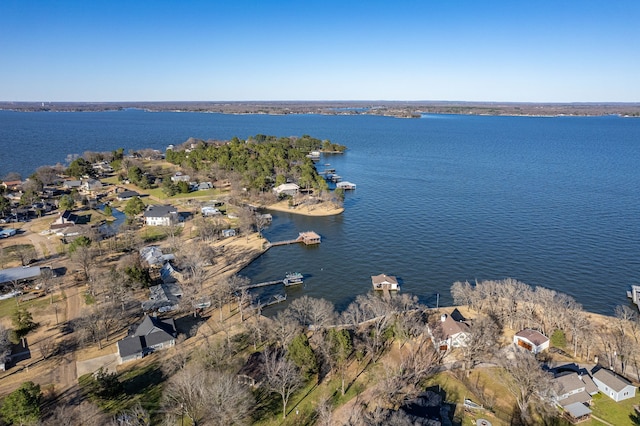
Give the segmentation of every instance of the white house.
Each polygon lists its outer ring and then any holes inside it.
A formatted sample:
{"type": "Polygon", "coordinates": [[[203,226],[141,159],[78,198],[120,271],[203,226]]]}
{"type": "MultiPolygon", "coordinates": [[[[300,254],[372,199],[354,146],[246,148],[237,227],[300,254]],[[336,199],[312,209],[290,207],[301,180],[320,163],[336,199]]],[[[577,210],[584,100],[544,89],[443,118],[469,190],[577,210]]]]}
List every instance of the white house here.
{"type": "Polygon", "coordinates": [[[529,329],[524,329],[514,335],[514,339],[513,340],[514,344],[527,350],[533,353],[533,354],[537,354],[544,350],[549,349],[549,338],[545,336],[541,333],[535,330],[529,329]]]}
{"type": "Polygon", "coordinates": [[[278,196],[285,195],[294,196],[299,193],[300,186],[294,183],[284,183],[274,188],[273,190],[278,196]]]}
{"type": "Polygon", "coordinates": [[[98,180],[94,179],[85,179],[87,180],[83,180],[80,187],[83,191],[88,192],[98,191],[102,189],[102,182],[98,180]]]}
{"type": "Polygon", "coordinates": [[[204,206],[201,208],[201,212],[203,216],[212,216],[221,215],[221,213],[217,208],[210,206],[204,206]]]}
{"type": "Polygon", "coordinates": [[[576,402],[583,404],[590,405],[592,400],[593,395],[598,394],[598,389],[591,377],[587,374],[579,374],[575,372],[566,372],[554,377],[553,381],[556,385],[556,394],[554,398],[555,402],[560,406],[564,408],[576,402]]]}
{"type": "Polygon", "coordinates": [[[439,342],[439,349],[445,351],[452,348],[463,347],[467,346],[467,342],[469,338],[469,326],[462,320],[456,320],[454,317],[462,318],[457,309],[450,315],[445,314],[441,315],[441,324],[443,340],[439,342]]]}
{"type": "Polygon", "coordinates": [[[601,392],[617,402],[627,399],[635,397],[636,391],[636,387],[631,384],[628,380],[623,377],[618,375],[610,370],[603,368],[601,368],[593,374],[593,381],[601,392]]]}
{"type": "Polygon", "coordinates": [[[172,177],[171,175],[171,181],[175,183],[180,182],[185,182],[189,183],[190,181],[190,176],[188,175],[186,175],[180,172],[176,172],[172,177]]]}
{"type": "Polygon", "coordinates": [[[145,222],[149,226],[168,226],[178,222],[178,213],[176,208],[172,206],[168,205],[150,205],[144,213],[145,222]]]}

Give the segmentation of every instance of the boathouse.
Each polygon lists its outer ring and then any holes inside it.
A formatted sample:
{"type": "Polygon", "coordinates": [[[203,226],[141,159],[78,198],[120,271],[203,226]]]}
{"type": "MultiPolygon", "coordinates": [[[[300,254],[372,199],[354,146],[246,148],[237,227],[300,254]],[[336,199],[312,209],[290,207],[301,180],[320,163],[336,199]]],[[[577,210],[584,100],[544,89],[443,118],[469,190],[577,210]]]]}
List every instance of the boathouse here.
{"type": "Polygon", "coordinates": [[[395,276],[388,276],[385,274],[381,274],[371,277],[372,283],[374,290],[399,290],[399,287],[397,279],[395,276]]]}
{"type": "Polygon", "coordinates": [[[300,240],[306,245],[320,244],[321,241],[321,237],[316,232],[312,231],[309,231],[305,232],[301,232],[298,239],[300,240]]]}

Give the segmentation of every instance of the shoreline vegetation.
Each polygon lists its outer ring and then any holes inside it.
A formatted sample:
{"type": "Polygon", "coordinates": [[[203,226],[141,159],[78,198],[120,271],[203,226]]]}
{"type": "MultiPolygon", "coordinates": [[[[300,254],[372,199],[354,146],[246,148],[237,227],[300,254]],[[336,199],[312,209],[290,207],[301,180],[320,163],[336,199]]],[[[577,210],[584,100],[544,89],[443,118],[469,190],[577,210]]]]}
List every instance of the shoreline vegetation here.
{"type": "Polygon", "coordinates": [[[200,101],[186,102],[17,102],[1,101],[0,110],[27,112],[49,111],[54,112],[85,112],[114,111],[128,109],[139,109],[150,112],[187,112],[237,114],[260,114],[277,115],[300,114],[345,115],[373,115],[403,118],[418,118],[425,114],[452,114],[475,115],[516,116],[599,116],[616,115],[624,117],[640,117],[640,103],[528,103],[506,102],[462,102],[440,101],[263,101],[211,102],[200,101]]]}
{"type": "MultiPolygon", "coordinates": [[[[372,291],[360,295],[341,313],[329,301],[301,295],[272,317],[263,317],[260,303],[255,304],[247,290],[248,280],[237,274],[268,249],[254,207],[308,216],[343,214],[342,201],[329,188],[305,153],[312,144],[333,145],[310,137],[286,138],[258,135],[249,141],[206,141],[190,139],[162,160],[114,153],[88,153],[71,163],[64,174],[79,178],[93,171],[92,164],[107,163],[120,175],[106,178],[105,198],[131,218],[118,244],[82,237],[81,244],[57,247],[45,232],[58,215],[57,211],[13,226],[21,233],[3,241],[0,247],[6,253],[11,244],[33,249],[34,264],[62,267],[67,271],[55,284],[40,281],[52,298],[5,300],[34,322],[25,332],[35,354],[1,373],[0,395],[14,399],[17,387],[28,385],[41,403],[32,404],[33,419],[45,419],[44,424],[62,424],[64,418],[101,419],[147,416],[150,424],[207,424],[207,418],[224,419],[224,424],[293,425],[301,424],[344,425],[414,424],[403,408],[421,399],[452,410],[443,424],[461,425],[487,419],[493,424],[565,424],[549,392],[554,386],[548,368],[573,362],[589,370],[598,363],[640,381],[640,319],[636,310],[619,305],[613,317],[586,312],[571,296],[512,280],[452,283],[451,291],[456,307],[428,307],[407,292],[384,298],[372,291]],[[178,334],[175,345],[117,365],[118,345],[131,327],[140,323],[140,301],[147,297],[151,269],[142,264],[136,249],[152,243],[172,252],[181,272],[182,296],[178,310],[160,315],[175,321],[178,334]],[[116,201],[117,188],[137,191],[139,206],[170,203],[194,214],[179,227],[170,225],[159,228],[141,225],[141,210],[131,211],[128,202],[116,201]],[[513,334],[524,329],[542,330],[551,341],[550,349],[536,356],[514,349],[513,334]],[[221,238],[221,216],[206,217],[195,212],[211,199],[225,200],[225,225],[240,231],[230,238],[221,238]],[[301,193],[280,200],[265,188],[290,179],[306,182],[301,193]],[[200,182],[209,180],[221,186],[203,191],[203,196],[181,190],[187,183],[161,184],[189,174],[200,182]],[[458,325],[467,336],[465,345],[455,346],[444,321],[457,311],[465,318],[458,325]],[[480,412],[465,410],[467,397],[482,407],[480,412]],[[81,404],[70,404],[68,395],[82,395],[81,404]],[[280,155],[270,156],[256,141],[280,155]],[[184,394],[196,395],[196,400],[186,399],[184,394]]],[[[639,396],[614,405],[602,394],[594,398],[593,415],[619,425],[638,413],[639,396]]],[[[74,207],[84,203],[78,192],[61,196],[74,207]]],[[[32,180],[54,177],[56,170],[39,168],[32,180]]],[[[0,317],[0,328],[9,329],[9,317],[0,317]]],[[[3,416],[16,414],[7,407],[3,416]]],[[[100,218],[105,214],[86,208],[100,218]]]]}

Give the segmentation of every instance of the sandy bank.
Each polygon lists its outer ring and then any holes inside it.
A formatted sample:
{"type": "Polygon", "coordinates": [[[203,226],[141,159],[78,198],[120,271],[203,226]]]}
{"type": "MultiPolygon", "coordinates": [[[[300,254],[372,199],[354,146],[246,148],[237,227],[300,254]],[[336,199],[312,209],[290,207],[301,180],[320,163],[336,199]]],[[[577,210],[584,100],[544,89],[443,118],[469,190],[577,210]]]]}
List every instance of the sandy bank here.
{"type": "Polygon", "coordinates": [[[294,214],[298,214],[308,216],[328,216],[341,214],[344,211],[344,207],[336,208],[333,203],[327,202],[310,206],[308,205],[304,205],[293,207],[289,206],[288,199],[277,203],[265,206],[266,209],[275,211],[286,212],[294,214]]]}

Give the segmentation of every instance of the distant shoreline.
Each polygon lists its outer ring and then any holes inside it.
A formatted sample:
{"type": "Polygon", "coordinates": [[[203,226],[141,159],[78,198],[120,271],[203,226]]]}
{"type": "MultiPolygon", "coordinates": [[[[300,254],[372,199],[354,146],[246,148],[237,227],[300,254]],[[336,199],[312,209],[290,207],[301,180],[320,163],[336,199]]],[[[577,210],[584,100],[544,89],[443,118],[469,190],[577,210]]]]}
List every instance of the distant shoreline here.
{"type": "Polygon", "coordinates": [[[225,102],[48,102],[16,102],[0,101],[0,110],[20,112],[104,112],[137,109],[148,112],[187,112],[216,113],[238,115],[280,115],[303,114],[338,115],[372,115],[402,118],[419,118],[424,114],[477,115],[486,116],[520,116],[543,117],[574,116],[601,116],[640,117],[640,103],[556,103],[478,102],[416,101],[319,101],[225,102]]]}

